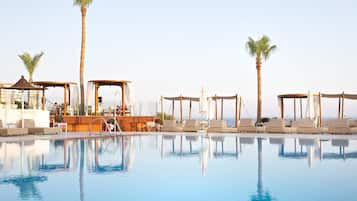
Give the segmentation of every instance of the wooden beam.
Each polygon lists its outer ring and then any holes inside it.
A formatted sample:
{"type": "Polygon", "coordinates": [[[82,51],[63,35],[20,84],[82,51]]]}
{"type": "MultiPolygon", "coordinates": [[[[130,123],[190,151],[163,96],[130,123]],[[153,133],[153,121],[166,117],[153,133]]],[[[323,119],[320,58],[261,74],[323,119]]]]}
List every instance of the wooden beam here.
{"type": "Polygon", "coordinates": [[[222,97],[221,102],[221,120],[223,120],[224,104],[224,100],[222,97]]]}

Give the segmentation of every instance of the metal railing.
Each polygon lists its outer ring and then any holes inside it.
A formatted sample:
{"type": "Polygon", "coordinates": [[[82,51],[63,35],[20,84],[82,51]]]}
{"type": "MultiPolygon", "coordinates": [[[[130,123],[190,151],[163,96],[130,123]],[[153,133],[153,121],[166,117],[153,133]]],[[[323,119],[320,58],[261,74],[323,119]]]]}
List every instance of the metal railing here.
{"type": "Polygon", "coordinates": [[[122,132],[121,128],[117,120],[115,120],[117,119],[113,117],[111,118],[106,118],[108,119],[101,117],[94,119],[89,123],[89,132],[92,132],[93,128],[93,123],[96,122],[100,121],[104,123],[105,127],[105,131],[103,132],[108,132],[110,134],[114,134],[118,132],[121,134],[122,132]],[[111,128],[110,123],[106,122],[109,120],[114,120],[114,131],[112,131],[112,126],[111,128]],[[117,129],[118,127],[118,131],[117,129]]]}

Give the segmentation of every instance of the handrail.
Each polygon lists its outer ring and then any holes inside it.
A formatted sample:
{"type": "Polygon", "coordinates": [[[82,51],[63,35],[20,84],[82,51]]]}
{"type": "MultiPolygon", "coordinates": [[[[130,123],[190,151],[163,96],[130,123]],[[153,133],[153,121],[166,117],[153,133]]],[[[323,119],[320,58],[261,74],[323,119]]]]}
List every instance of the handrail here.
{"type": "Polygon", "coordinates": [[[115,126],[114,127],[114,132],[118,132],[116,130],[117,126],[119,130],[119,133],[122,133],[122,131],[118,122],[115,118],[110,118],[106,119],[102,117],[98,117],[100,118],[93,119],[89,124],[89,132],[92,132],[93,123],[97,121],[103,121],[105,125],[105,129],[111,134],[112,134],[111,128],[107,122],[107,120],[109,120],[113,119],[114,121],[115,126]]]}

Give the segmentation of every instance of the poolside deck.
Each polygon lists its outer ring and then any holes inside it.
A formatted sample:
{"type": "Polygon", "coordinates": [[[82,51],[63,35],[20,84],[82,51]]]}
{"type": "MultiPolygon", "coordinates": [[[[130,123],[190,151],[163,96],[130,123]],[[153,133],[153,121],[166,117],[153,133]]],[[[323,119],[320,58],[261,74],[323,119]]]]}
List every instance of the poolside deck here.
{"type": "Polygon", "coordinates": [[[92,133],[84,132],[69,132],[56,135],[32,135],[22,136],[4,137],[0,137],[0,142],[15,142],[19,141],[42,140],[64,140],[79,139],[102,138],[106,138],[126,136],[137,136],[160,135],[185,136],[192,136],[194,135],[210,137],[211,136],[235,136],[240,137],[263,138],[293,138],[316,139],[325,140],[336,139],[340,139],[357,140],[357,135],[341,135],[321,134],[315,135],[317,134],[277,134],[255,133],[213,133],[199,132],[195,133],[183,132],[133,132],[111,133],[100,133],[96,132],[92,133]]]}

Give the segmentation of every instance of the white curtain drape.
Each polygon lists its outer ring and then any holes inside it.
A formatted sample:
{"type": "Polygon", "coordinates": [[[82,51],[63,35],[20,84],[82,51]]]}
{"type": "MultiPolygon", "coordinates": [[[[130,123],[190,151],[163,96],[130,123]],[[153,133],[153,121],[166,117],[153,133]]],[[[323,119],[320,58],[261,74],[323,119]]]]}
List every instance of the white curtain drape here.
{"type": "Polygon", "coordinates": [[[87,108],[86,112],[88,112],[89,110],[89,108],[91,108],[90,111],[91,113],[94,113],[95,107],[94,109],[95,105],[94,96],[95,90],[95,86],[93,82],[88,82],[87,85],[86,107],[87,108]]]}

